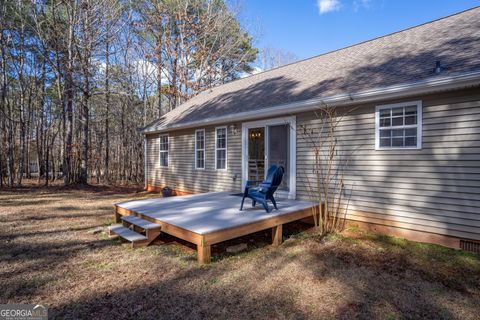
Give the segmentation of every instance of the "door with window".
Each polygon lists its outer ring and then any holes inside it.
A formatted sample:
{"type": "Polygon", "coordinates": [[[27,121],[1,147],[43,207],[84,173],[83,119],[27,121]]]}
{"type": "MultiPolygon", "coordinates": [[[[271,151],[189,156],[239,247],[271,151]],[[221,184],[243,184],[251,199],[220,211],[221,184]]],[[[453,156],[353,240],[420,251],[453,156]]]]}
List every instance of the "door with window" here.
{"type": "Polygon", "coordinates": [[[243,148],[244,152],[243,161],[243,171],[244,183],[247,180],[264,180],[269,167],[274,164],[284,167],[285,173],[283,177],[282,182],[278,189],[277,194],[281,194],[286,197],[293,198],[295,197],[294,181],[292,181],[292,168],[294,172],[294,150],[295,132],[292,128],[292,123],[282,119],[282,121],[276,120],[265,121],[262,123],[253,122],[244,124],[244,142],[243,148]]]}

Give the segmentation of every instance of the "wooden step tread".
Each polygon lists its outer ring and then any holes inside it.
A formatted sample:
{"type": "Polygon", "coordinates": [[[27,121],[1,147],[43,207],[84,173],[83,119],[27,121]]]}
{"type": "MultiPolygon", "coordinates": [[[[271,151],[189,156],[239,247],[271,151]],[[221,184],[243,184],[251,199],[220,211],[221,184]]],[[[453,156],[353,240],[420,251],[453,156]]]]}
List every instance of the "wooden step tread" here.
{"type": "Polygon", "coordinates": [[[161,229],[161,225],[145,220],[135,216],[124,216],[120,219],[129,223],[147,230],[161,229]]]}
{"type": "Polygon", "coordinates": [[[112,234],[113,233],[117,235],[126,240],[133,242],[148,240],[148,238],[147,237],[121,225],[113,225],[108,227],[108,228],[112,234]]]}

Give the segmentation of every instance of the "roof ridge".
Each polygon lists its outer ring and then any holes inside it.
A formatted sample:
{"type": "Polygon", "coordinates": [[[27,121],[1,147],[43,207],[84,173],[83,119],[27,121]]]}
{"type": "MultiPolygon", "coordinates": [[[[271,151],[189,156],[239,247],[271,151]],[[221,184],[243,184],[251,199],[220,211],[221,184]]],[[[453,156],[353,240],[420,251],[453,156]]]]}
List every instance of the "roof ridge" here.
{"type": "MultiPolygon", "coordinates": [[[[394,35],[403,32],[430,24],[459,15],[463,14],[469,11],[475,10],[480,8],[480,6],[476,6],[471,8],[442,17],[409,27],[393,32],[379,36],[353,44],[347,46],[332,50],[322,53],[306,58],[293,62],[279,66],[274,68],[262,71],[242,78],[236,79],[225,84],[228,84],[263,74],[269,72],[283,68],[289,66],[297,64],[313,59],[330,54],[336,52],[354,47],[370,42],[374,41],[394,35]]],[[[211,88],[213,89],[217,87],[211,88]]]]}

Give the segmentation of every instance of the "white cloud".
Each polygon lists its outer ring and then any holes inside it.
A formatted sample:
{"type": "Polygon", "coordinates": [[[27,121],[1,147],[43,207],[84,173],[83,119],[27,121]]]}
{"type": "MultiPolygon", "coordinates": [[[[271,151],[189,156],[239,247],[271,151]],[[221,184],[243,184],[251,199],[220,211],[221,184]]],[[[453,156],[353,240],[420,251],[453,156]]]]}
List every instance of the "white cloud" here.
{"type": "Polygon", "coordinates": [[[338,0],[317,0],[317,5],[319,9],[319,13],[322,14],[334,11],[338,11],[340,9],[341,5],[340,1],[338,0]]]}
{"type": "Polygon", "coordinates": [[[244,78],[249,76],[257,74],[264,71],[263,69],[255,65],[251,71],[252,72],[241,72],[240,74],[240,78],[244,78]]]}
{"type": "Polygon", "coordinates": [[[355,0],[353,3],[354,11],[357,11],[362,8],[366,9],[370,9],[372,0],[355,0]]]}

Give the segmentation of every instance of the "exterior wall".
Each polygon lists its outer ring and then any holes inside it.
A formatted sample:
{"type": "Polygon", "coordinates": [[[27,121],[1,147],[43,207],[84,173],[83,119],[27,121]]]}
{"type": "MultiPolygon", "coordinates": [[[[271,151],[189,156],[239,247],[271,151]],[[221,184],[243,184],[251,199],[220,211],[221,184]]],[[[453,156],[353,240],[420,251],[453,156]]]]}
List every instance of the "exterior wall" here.
{"type": "MultiPolygon", "coordinates": [[[[345,175],[346,184],[352,188],[349,200],[347,218],[362,223],[372,223],[386,230],[396,229],[405,232],[396,235],[415,235],[414,240],[441,243],[451,246],[451,241],[439,241],[437,235],[480,240],[480,91],[471,89],[463,91],[368,104],[360,106],[343,118],[338,128],[338,138],[343,151],[352,153],[345,175]],[[375,150],[375,105],[415,100],[423,100],[423,141],[421,150],[375,150]],[[419,237],[423,232],[426,238],[419,237]]],[[[236,135],[228,128],[228,166],[226,171],[215,171],[214,166],[214,126],[206,126],[206,170],[194,170],[194,129],[179,130],[170,132],[170,156],[168,168],[159,168],[158,135],[148,135],[147,151],[148,155],[148,185],[158,187],[169,186],[182,192],[241,191],[241,123],[236,123],[236,135]]],[[[310,199],[306,181],[314,178],[312,172],[313,155],[310,146],[297,133],[297,199],[310,199]]],[[[313,112],[297,114],[297,128],[304,125],[308,128],[319,127],[313,112]]]]}
{"type": "Polygon", "coordinates": [[[232,132],[231,125],[227,126],[227,170],[215,170],[215,126],[202,127],[196,129],[205,129],[205,144],[206,148],[205,163],[205,169],[195,169],[195,156],[194,152],[195,134],[195,129],[173,131],[169,133],[169,167],[160,167],[159,154],[159,134],[147,135],[147,153],[148,157],[147,164],[148,168],[147,183],[150,188],[155,187],[163,187],[168,186],[176,190],[181,193],[197,193],[217,191],[225,191],[240,192],[241,188],[241,123],[236,125],[236,133],[232,132]],[[232,178],[236,175],[236,179],[232,178]]]}
{"type": "MultiPolygon", "coordinates": [[[[362,106],[344,117],[338,127],[338,140],[341,146],[342,154],[348,154],[349,164],[344,172],[347,188],[351,188],[349,199],[347,218],[357,221],[463,238],[480,239],[480,91],[468,91],[407,99],[392,102],[423,100],[423,144],[421,150],[375,150],[375,106],[386,102],[362,106]]],[[[314,179],[312,172],[313,155],[308,143],[297,135],[297,198],[308,199],[307,179],[314,179]]],[[[308,129],[318,127],[318,122],[309,112],[297,116],[297,126],[305,125],[308,129]]]]}

